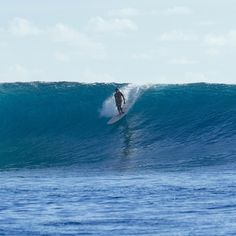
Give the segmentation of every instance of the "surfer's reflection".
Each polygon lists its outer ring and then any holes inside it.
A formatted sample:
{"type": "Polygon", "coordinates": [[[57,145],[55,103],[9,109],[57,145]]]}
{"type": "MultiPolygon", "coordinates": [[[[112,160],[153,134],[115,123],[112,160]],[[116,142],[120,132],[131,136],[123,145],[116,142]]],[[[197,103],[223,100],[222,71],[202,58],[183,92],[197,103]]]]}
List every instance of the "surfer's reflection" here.
{"type": "Polygon", "coordinates": [[[136,158],[134,158],[134,154],[135,150],[133,140],[134,142],[134,136],[135,134],[132,129],[132,123],[129,122],[131,121],[127,119],[124,119],[120,126],[122,137],[122,151],[119,160],[119,169],[122,171],[130,171],[136,168],[136,158]]]}
{"type": "Polygon", "coordinates": [[[127,157],[131,154],[131,150],[132,134],[131,129],[130,129],[128,121],[125,118],[120,127],[121,128],[121,132],[123,136],[122,154],[124,154],[121,156],[127,157]]]}
{"type": "Polygon", "coordinates": [[[113,167],[121,171],[126,171],[132,169],[133,161],[131,157],[132,153],[132,143],[133,139],[132,137],[133,135],[132,130],[130,127],[129,120],[125,120],[127,119],[125,117],[117,126],[117,127],[119,131],[120,149],[120,151],[117,157],[114,159],[115,163],[113,163],[113,167]]]}
{"type": "Polygon", "coordinates": [[[124,156],[127,157],[131,154],[131,148],[132,134],[131,130],[130,130],[128,122],[125,120],[123,127],[123,135],[124,139],[123,144],[123,149],[122,151],[124,156]]]}

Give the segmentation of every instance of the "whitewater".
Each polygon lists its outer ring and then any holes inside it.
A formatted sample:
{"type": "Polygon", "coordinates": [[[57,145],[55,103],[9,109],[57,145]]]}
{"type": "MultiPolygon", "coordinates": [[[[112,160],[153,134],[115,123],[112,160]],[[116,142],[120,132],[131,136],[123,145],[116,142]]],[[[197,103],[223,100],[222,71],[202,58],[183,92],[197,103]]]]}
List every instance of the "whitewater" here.
{"type": "Polygon", "coordinates": [[[32,83],[0,83],[0,199],[0,235],[236,235],[236,229],[236,173],[236,85],[198,83],[179,85],[163,85],[99,84],[86,84],[66,82],[45,83],[36,82],[32,83]],[[107,121],[116,113],[113,96],[114,90],[118,85],[131,107],[126,117],[112,125],[107,125],[107,121]]]}

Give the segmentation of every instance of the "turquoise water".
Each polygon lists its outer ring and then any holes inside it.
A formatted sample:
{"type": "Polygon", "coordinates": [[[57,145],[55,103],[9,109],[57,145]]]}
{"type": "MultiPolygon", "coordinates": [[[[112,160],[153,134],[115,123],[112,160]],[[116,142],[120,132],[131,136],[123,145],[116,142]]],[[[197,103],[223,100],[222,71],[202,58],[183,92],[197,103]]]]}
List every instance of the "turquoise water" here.
{"type": "Polygon", "coordinates": [[[112,94],[117,84],[98,84],[90,85],[74,83],[14,83],[16,84],[0,84],[0,200],[0,235],[236,235],[235,167],[236,145],[236,86],[232,85],[203,84],[139,86],[119,85],[132,106],[127,116],[119,122],[111,126],[107,125],[107,121],[116,112],[112,98],[112,94]]]}

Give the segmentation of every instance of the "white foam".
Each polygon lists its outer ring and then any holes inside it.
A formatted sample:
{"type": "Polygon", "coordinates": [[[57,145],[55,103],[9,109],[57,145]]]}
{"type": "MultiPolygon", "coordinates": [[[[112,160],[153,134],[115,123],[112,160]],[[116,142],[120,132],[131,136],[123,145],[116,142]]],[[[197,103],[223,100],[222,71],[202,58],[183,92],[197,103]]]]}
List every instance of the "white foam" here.
{"type": "MultiPolygon", "coordinates": [[[[133,106],[140,95],[141,91],[141,87],[136,85],[130,84],[129,85],[119,88],[122,93],[124,94],[126,101],[126,106],[130,108],[129,109],[133,106]]],[[[100,116],[107,117],[111,117],[117,114],[117,109],[115,103],[114,96],[113,94],[105,100],[100,111],[100,116]]]]}

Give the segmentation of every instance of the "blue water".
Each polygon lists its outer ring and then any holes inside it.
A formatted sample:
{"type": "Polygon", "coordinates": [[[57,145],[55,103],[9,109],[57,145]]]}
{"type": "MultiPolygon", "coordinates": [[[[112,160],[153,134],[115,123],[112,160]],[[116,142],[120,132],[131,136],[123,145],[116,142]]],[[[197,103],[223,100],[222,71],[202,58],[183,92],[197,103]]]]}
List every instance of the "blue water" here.
{"type": "Polygon", "coordinates": [[[127,98],[133,105],[126,117],[114,125],[107,125],[110,116],[115,113],[112,96],[116,84],[99,84],[89,85],[74,83],[14,83],[16,84],[0,84],[0,200],[0,235],[236,235],[236,229],[236,114],[236,86],[207,84],[139,86],[119,85],[127,98]]]}

